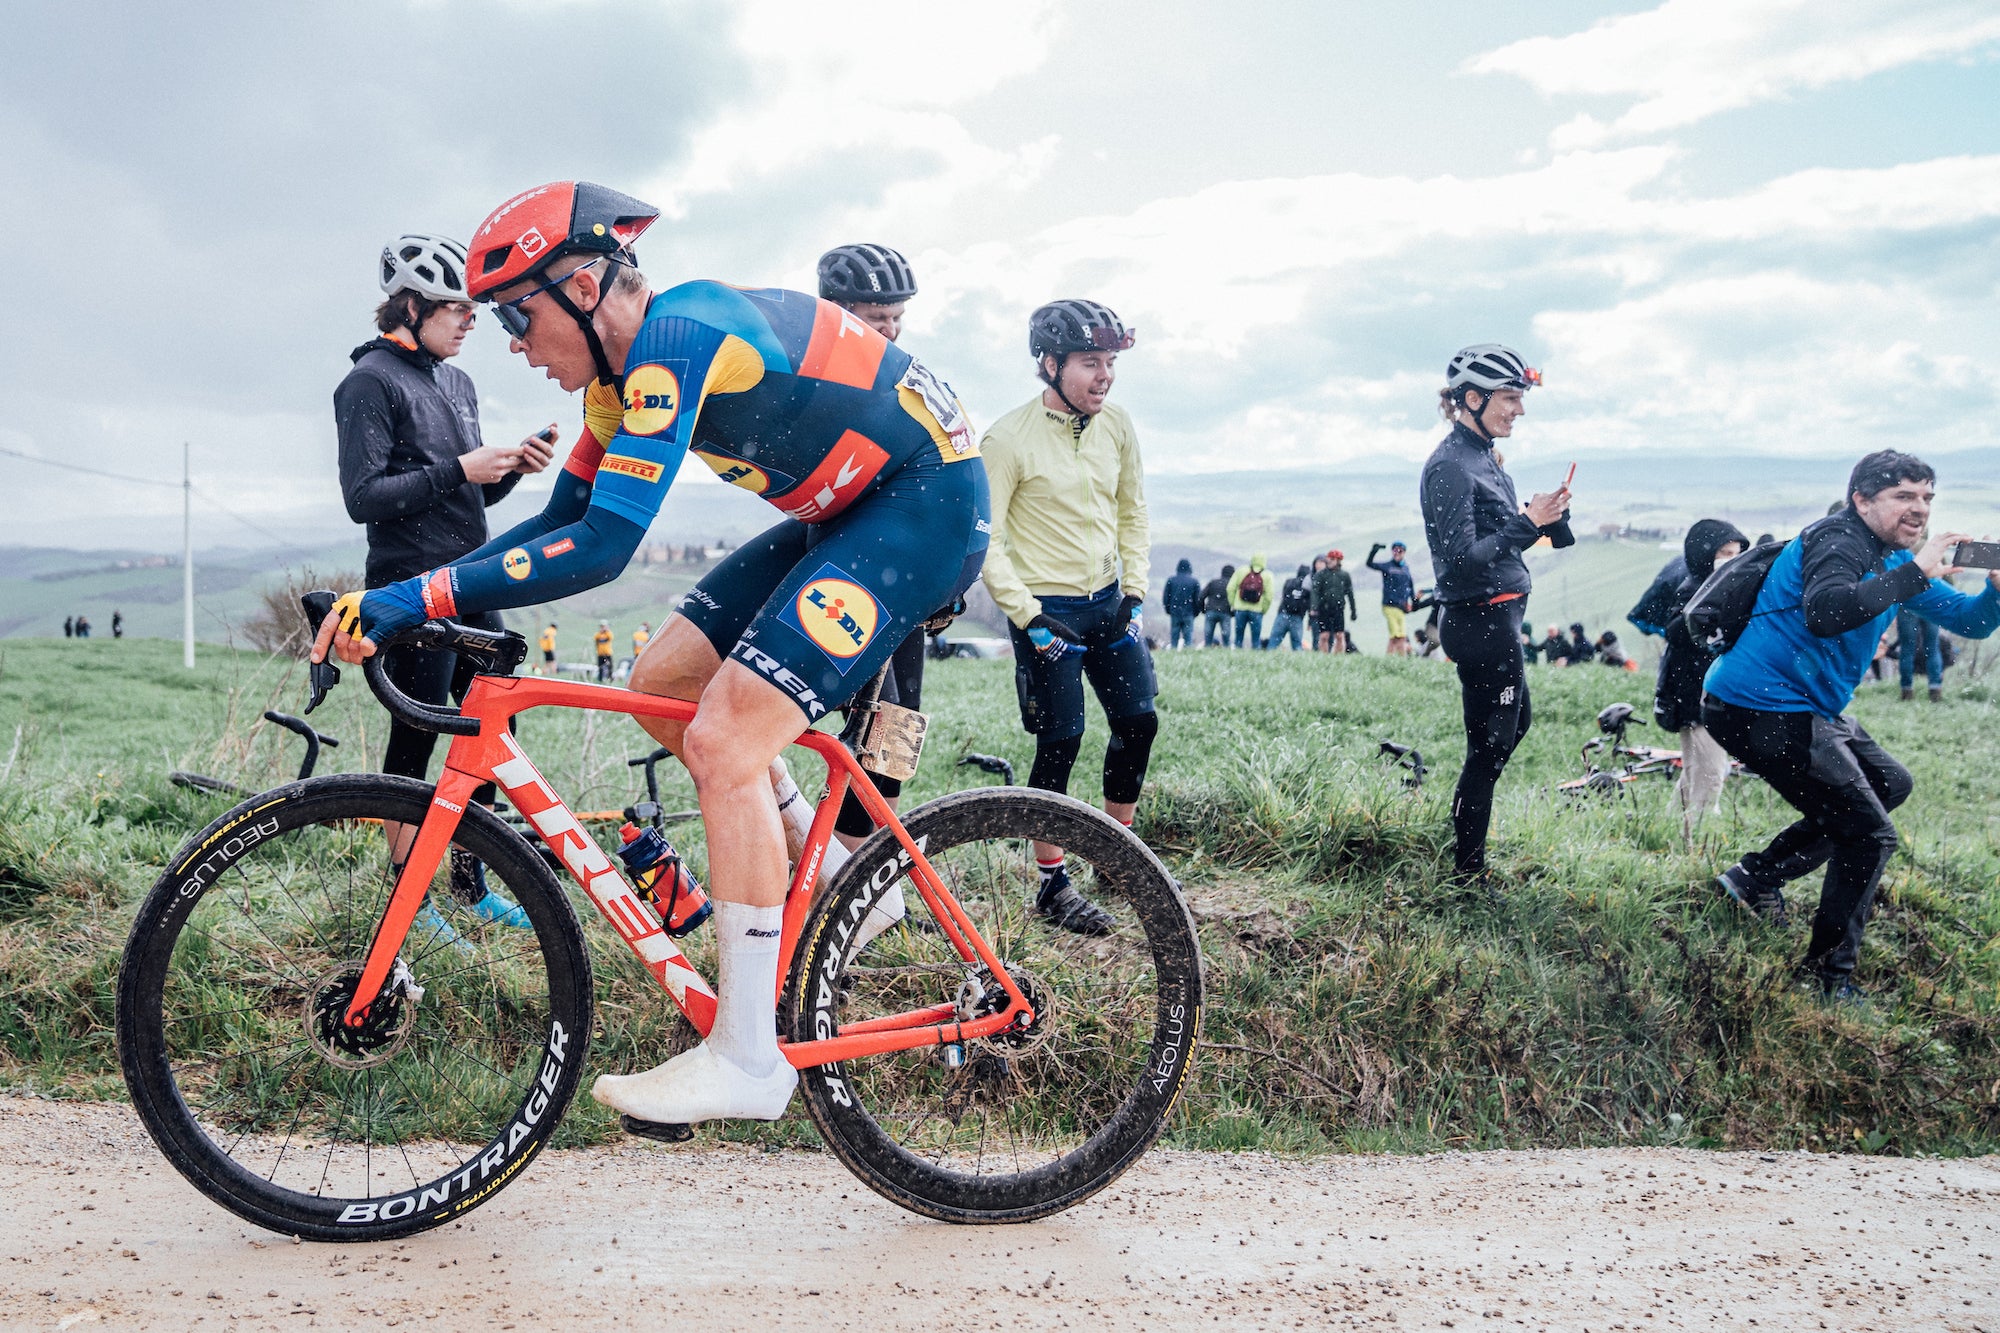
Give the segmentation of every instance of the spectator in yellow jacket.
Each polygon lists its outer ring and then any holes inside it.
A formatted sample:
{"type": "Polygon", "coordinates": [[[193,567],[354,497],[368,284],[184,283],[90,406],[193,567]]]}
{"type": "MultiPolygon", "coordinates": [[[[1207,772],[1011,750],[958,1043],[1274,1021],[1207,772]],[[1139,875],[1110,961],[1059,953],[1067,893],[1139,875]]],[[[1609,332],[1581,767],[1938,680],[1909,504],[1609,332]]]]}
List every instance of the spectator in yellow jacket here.
{"type": "Polygon", "coordinates": [[[1254,554],[1247,566],[1234,574],[1228,585],[1229,602],[1234,615],[1234,647],[1243,648],[1246,629],[1249,637],[1249,648],[1256,650],[1262,647],[1263,616],[1275,599],[1277,588],[1262,554],[1254,554]]]}

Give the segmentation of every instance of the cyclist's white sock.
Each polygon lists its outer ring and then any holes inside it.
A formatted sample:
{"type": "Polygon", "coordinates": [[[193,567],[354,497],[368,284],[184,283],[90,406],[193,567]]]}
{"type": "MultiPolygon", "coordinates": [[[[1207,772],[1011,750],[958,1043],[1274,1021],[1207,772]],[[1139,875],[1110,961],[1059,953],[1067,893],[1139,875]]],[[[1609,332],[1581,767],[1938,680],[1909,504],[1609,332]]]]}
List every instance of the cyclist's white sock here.
{"type": "Polygon", "coordinates": [[[774,1015],[783,909],[717,901],[714,918],[720,959],[717,1015],[707,1041],[717,1054],[756,1079],[766,1077],[783,1061],[776,1042],[774,1015]]]}
{"type": "MultiPolygon", "coordinates": [[[[808,840],[816,809],[812,803],[805,799],[780,758],[771,764],[772,785],[785,831],[788,858],[795,866],[802,856],[808,840]]],[[[825,885],[852,853],[836,838],[831,838],[827,846],[818,875],[818,884],[825,885]]]]}

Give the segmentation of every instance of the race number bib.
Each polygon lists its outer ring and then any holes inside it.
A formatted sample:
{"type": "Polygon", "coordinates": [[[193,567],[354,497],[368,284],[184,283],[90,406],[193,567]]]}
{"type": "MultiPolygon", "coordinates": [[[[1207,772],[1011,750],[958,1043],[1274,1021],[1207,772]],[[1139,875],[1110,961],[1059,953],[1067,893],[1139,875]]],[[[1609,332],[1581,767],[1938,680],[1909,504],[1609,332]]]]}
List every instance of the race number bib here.
{"type": "Polygon", "coordinates": [[[947,435],[953,454],[962,455],[970,452],[976,447],[973,427],[956,394],[947,383],[939,378],[917,359],[913,358],[899,385],[911,388],[918,394],[947,435]]]}

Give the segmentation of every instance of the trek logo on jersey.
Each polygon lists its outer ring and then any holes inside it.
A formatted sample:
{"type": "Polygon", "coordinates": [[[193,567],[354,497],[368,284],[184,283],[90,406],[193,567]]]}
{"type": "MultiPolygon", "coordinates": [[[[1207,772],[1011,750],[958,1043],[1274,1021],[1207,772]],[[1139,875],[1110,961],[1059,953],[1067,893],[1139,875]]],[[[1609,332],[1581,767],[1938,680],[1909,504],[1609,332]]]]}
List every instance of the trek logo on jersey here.
{"type": "Polygon", "coordinates": [[[805,524],[821,522],[838,514],[866,491],[888,462],[888,454],[872,440],[849,428],[841,437],[819,466],[800,483],[795,497],[777,504],[777,508],[805,524]]]}
{"type": "Polygon", "coordinates": [[[605,454],[599,465],[599,473],[611,473],[633,477],[649,483],[659,482],[663,472],[663,465],[657,462],[616,454],[605,454]]]}
{"type": "Polygon", "coordinates": [[[676,419],[680,402],[680,385],[674,373],[664,365],[649,364],[636,367],[625,379],[623,430],[638,437],[655,435],[668,428],[676,419]]]}
{"type": "Polygon", "coordinates": [[[824,565],[799,592],[784,618],[801,630],[816,646],[836,660],[837,668],[845,675],[845,663],[861,654],[873,636],[882,616],[879,604],[869,592],[829,563],[824,565]]]}
{"type": "Polygon", "coordinates": [[[515,581],[527,580],[531,572],[531,560],[525,549],[517,547],[508,550],[502,557],[502,569],[508,578],[515,581]]]}
{"type": "Polygon", "coordinates": [[[553,558],[570,552],[575,549],[575,542],[567,537],[543,547],[541,552],[545,558],[553,558]]]}

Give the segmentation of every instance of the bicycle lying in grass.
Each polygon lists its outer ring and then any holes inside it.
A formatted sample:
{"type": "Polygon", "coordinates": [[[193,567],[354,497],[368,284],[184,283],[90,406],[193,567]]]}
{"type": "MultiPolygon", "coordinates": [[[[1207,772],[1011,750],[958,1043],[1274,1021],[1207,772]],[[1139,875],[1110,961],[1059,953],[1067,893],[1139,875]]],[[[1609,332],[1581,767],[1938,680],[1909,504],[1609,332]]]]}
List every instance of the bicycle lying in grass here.
{"type": "MultiPolygon", "coordinates": [[[[117,1033],[122,1068],[137,1111],[169,1161],[210,1198],[258,1225],[317,1240],[378,1240],[438,1226],[489,1200],[548,1143],[582,1078],[595,1019],[593,970],[570,899],[523,837],[469,798],[482,781],[496,781],[661,989],[703,1035],[714,1021],[715,995],[643,898],[580,824],[508,730],[509,718],[536,707],[566,707],[690,721],[697,705],[601,685],[513,675],[527,649],[520,636],[431,621],[391,640],[470,657],[480,668],[460,710],[419,705],[394,688],[377,653],[363,666],[371,689],[396,719],[453,736],[437,786],[379,774],[326,775],[247,798],[184,845],[139,909],[118,977],[117,1033]],[[528,930],[482,922],[439,892],[453,847],[475,856],[528,917],[528,930]],[[392,865],[381,822],[420,826],[406,862],[392,865]],[[452,915],[455,943],[412,927],[427,901],[452,915]]],[[[854,702],[841,736],[810,729],[796,742],[826,761],[829,782],[784,903],[779,1020],[785,1058],[800,1070],[805,1107],[831,1151],[873,1190],[921,1215],[956,1222],[1012,1222],[1047,1216],[1102,1190],[1155,1141],[1184,1084],[1199,1030],[1203,974],[1191,917],[1173,879],[1132,833],[1087,804],[1035,789],[984,786],[948,795],[897,819],[862,767],[881,715],[879,675],[854,702]],[[1089,938],[1051,929],[1033,913],[1034,839],[1063,844],[1115,918],[1111,934],[1089,938]],[[879,826],[820,893],[813,888],[842,798],[851,787],[879,826]],[[907,884],[908,919],[857,949],[857,927],[891,888],[907,884]]],[[[314,702],[340,675],[327,663],[314,669],[314,702]]],[[[306,611],[317,626],[332,595],[312,594],[306,611]]]]}
{"type": "MultiPolygon", "coordinates": [[[[1628,744],[1625,733],[1636,722],[1643,723],[1632,706],[1621,702],[1606,706],[1596,717],[1600,734],[1586,741],[1580,751],[1584,769],[1583,776],[1556,784],[1556,793],[1573,800],[1594,795],[1626,795],[1632,784],[1645,777],[1678,778],[1685,764],[1681,750],[1628,744]],[[1621,759],[1625,762],[1609,768],[1600,767],[1593,756],[1606,754],[1615,762],[1621,759]]],[[[1730,777],[1740,776],[1745,771],[1740,762],[1731,758],[1728,771],[1730,777]]]]}

